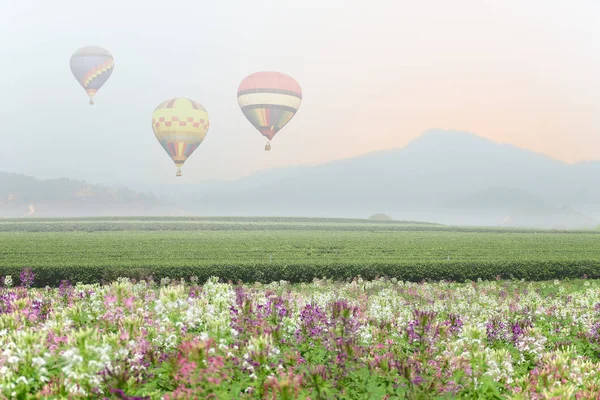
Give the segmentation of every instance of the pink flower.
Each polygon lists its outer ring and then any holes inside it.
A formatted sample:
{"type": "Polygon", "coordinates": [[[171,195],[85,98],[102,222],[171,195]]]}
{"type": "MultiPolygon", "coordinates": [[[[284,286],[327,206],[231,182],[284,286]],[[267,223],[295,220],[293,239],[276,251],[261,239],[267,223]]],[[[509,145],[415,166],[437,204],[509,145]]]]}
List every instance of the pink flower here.
{"type": "Polygon", "coordinates": [[[124,303],[125,307],[131,310],[132,310],[133,306],[133,303],[135,298],[133,296],[128,298],[126,298],[124,303]]]}
{"type": "Polygon", "coordinates": [[[116,302],[117,301],[117,297],[114,295],[106,295],[104,299],[104,304],[107,306],[111,304],[116,302]]]}

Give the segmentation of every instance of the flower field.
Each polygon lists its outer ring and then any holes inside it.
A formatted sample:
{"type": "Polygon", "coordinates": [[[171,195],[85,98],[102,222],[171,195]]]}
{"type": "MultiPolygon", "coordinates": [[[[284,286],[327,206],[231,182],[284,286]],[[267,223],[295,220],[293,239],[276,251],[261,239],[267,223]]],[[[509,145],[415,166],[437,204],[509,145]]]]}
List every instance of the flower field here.
{"type": "Polygon", "coordinates": [[[600,388],[600,281],[591,280],[531,282],[498,280],[461,283],[410,283],[393,280],[354,281],[343,283],[316,280],[308,284],[226,284],[214,278],[200,284],[194,276],[185,282],[165,279],[159,282],[122,279],[107,285],[62,284],[57,288],[31,288],[36,276],[27,268],[18,276],[4,277],[0,291],[0,397],[8,398],[202,399],[206,398],[309,399],[486,398],[537,399],[555,398],[597,399],[600,388]]]}

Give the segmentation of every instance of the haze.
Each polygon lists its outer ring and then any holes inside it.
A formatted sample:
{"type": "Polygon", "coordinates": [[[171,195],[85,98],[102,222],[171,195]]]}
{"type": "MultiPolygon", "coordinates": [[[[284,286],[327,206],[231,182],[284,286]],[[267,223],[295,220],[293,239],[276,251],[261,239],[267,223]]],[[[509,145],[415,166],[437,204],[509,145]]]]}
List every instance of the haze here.
{"type": "Polygon", "coordinates": [[[0,105],[2,109],[0,171],[17,172],[41,178],[69,177],[97,183],[137,183],[156,184],[176,182],[174,165],[155,139],[150,124],[151,111],[163,100],[178,96],[191,97],[206,106],[212,122],[206,140],[185,164],[183,182],[238,178],[258,170],[291,165],[320,163],[379,150],[403,146],[430,127],[469,131],[501,143],[509,143],[569,162],[600,159],[600,46],[599,3],[592,1],[390,1],[318,0],[221,1],[175,0],[171,2],[104,0],[100,3],[59,0],[23,0],[5,3],[0,19],[2,62],[0,105]],[[237,85],[246,75],[259,70],[278,70],[293,76],[302,85],[304,100],[296,117],[276,136],[271,153],[263,151],[264,140],[240,112],[235,96],[237,85]],[[93,108],[69,70],[69,58],[75,49],[90,44],[103,46],[115,56],[115,72],[96,97],[93,108]]]}

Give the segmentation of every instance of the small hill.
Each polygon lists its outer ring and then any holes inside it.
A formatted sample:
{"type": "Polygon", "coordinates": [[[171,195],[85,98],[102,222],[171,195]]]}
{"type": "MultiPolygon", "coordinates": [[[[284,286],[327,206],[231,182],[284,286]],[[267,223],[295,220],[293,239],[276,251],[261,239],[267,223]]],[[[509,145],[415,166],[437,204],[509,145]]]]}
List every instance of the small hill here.
{"type": "Polygon", "coordinates": [[[144,215],[168,211],[168,205],[151,195],[137,192],[127,189],[108,188],[70,179],[39,180],[28,176],[0,172],[0,217],[60,216],[131,215],[144,215]]]}

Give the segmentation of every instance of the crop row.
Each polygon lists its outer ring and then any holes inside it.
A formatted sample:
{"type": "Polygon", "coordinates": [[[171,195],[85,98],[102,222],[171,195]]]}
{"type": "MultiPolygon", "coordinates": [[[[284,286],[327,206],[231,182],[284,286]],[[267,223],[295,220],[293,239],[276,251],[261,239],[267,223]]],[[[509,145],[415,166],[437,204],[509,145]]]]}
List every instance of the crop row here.
{"type": "Polygon", "coordinates": [[[411,281],[432,280],[467,280],[505,278],[540,280],[560,278],[600,277],[600,254],[597,234],[517,233],[512,234],[432,231],[412,232],[376,232],[360,231],[350,232],[277,230],[273,231],[184,231],[162,232],[135,231],[127,232],[62,232],[40,233],[22,232],[0,233],[0,275],[15,274],[23,267],[32,267],[40,279],[38,283],[54,285],[64,279],[89,283],[123,276],[138,278],[145,276],[187,278],[194,275],[203,280],[214,274],[226,280],[249,282],[284,280],[303,283],[322,276],[342,281],[359,275],[365,278],[385,276],[411,281]]]}
{"type": "MultiPolygon", "coordinates": [[[[37,277],[35,284],[40,287],[47,285],[56,287],[64,280],[89,284],[115,281],[119,277],[138,279],[152,278],[158,280],[165,278],[176,279],[196,277],[199,282],[204,282],[212,276],[217,276],[224,281],[252,283],[256,282],[267,283],[281,281],[295,283],[310,282],[316,279],[330,279],[336,281],[348,281],[356,277],[370,280],[380,277],[395,278],[399,280],[415,282],[442,280],[460,282],[479,280],[514,279],[532,281],[585,278],[600,279],[600,260],[582,260],[575,262],[541,261],[521,262],[505,262],[501,261],[469,263],[459,262],[395,263],[374,262],[369,264],[361,263],[330,264],[326,265],[303,264],[216,264],[189,266],[150,266],[146,267],[114,266],[101,265],[81,267],[75,266],[38,266],[31,268],[37,277]]],[[[4,276],[8,275],[17,278],[22,268],[13,266],[0,268],[0,273],[4,276]]]]}
{"type": "Polygon", "coordinates": [[[0,232],[93,232],[158,231],[330,231],[351,232],[355,231],[376,232],[446,232],[520,234],[526,233],[581,234],[596,234],[600,239],[600,230],[555,230],[551,231],[538,229],[491,227],[460,227],[429,224],[377,222],[344,222],[276,221],[269,220],[259,221],[219,220],[215,221],[203,220],[173,221],[139,220],[53,220],[18,222],[11,220],[0,220],[0,232]]]}

